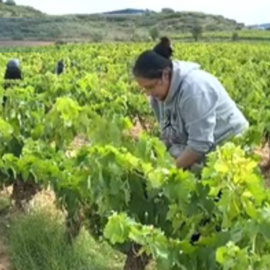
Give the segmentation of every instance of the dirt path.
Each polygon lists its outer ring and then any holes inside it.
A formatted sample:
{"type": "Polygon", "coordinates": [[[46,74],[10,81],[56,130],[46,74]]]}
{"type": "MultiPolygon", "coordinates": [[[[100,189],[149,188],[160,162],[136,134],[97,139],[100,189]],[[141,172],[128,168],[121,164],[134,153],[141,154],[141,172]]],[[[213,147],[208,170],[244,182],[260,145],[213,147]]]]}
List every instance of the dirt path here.
{"type": "Polygon", "coordinates": [[[4,40],[0,40],[0,47],[8,47],[6,48],[13,47],[23,47],[40,46],[46,46],[54,44],[54,42],[50,41],[20,41],[4,40]]]}

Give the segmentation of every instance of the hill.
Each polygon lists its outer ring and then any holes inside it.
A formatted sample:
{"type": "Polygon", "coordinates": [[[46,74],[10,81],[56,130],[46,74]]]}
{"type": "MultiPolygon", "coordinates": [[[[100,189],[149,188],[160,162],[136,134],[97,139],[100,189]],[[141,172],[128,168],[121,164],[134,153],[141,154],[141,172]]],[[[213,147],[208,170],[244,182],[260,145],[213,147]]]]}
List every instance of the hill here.
{"type": "Polygon", "coordinates": [[[2,3],[0,3],[0,18],[8,18],[12,17],[23,18],[42,17],[46,15],[46,14],[29,6],[25,6],[9,5],[2,3]]]}
{"type": "Polygon", "coordinates": [[[8,6],[4,4],[0,4],[0,40],[7,40],[88,40],[98,41],[105,40],[113,40],[118,41],[125,40],[140,41],[149,39],[149,30],[154,27],[158,29],[160,34],[173,35],[190,32],[194,25],[201,25],[204,31],[233,31],[237,29],[241,29],[245,25],[223,17],[200,13],[190,12],[176,12],[166,9],[162,12],[153,12],[146,10],[139,10],[129,9],[112,11],[101,14],[96,14],[52,16],[43,13],[30,7],[14,6],[8,6]]]}
{"type": "Polygon", "coordinates": [[[251,29],[255,29],[266,30],[270,30],[270,23],[264,23],[266,24],[262,24],[252,25],[248,27],[251,29]]]}

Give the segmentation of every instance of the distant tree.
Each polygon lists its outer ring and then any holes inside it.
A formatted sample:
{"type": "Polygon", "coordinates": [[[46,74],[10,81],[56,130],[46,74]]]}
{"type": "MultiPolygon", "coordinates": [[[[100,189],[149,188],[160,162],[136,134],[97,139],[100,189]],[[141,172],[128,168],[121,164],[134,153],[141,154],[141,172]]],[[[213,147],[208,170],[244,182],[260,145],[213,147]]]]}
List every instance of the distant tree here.
{"type": "Polygon", "coordinates": [[[148,14],[146,15],[153,13],[151,10],[147,9],[145,10],[145,14],[148,14]]]}
{"type": "Polygon", "coordinates": [[[245,25],[241,23],[238,23],[236,27],[236,30],[242,30],[243,29],[245,25]]]}
{"type": "Polygon", "coordinates": [[[13,39],[11,40],[20,41],[21,41],[25,39],[24,35],[21,33],[15,33],[11,38],[13,39]]]}
{"type": "Polygon", "coordinates": [[[131,34],[130,39],[132,42],[140,42],[140,35],[135,31],[131,34]]]}
{"type": "Polygon", "coordinates": [[[93,41],[97,43],[101,42],[105,37],[104,33],[96,31],[92,33],[91,36],[93,41]]]}
{"type": "Polygon", "coordinates": [[[202,35],[203,31],[203,29],[201,25],[197,23],[191,28],[191,33],[195,41],[197,42],[202,35]]]}
{"type": "Polygon", "coordinates": [[[3,0],[0,0],[0,3],[3,3],[3,0]]]}
{"type": "Polygon", "coordinates": [[[232,37],[232,41],[236,41],[239,40],[239,36],[237,32],[233,32],[232,37]]]}
{"type": "Polygon", "coordinates": [[[149,33],[153,41],[155,41],[159,36],[159,29],[158,31],[157,27],[154,27],[150,29],[149,33]]]}
{"type": "Polygon", "coordinates": [[[149,36],[139,32],[136,31],[131,35],[130,40],[130,41],[135,42],[146,42],[151,40],[151,38],[149,36]]]}
{"type": "Polygon", "coordinates": [[[67,44],[67,42],[63,40],[57,40],[55,43],[56,46],[59,46],[67,44]]]}
{"type": "Polygon", "coordinates": [[[169,8],[164,8],[160,11],[163,13],[175,13],[175,11],[173,9],[169,8]]]}
{"type": "Polygon", "coordinates": [[[6,0],[5,4],[7,5],[14,6],[16,5],[16,2],[13,0],[6,0]]]}

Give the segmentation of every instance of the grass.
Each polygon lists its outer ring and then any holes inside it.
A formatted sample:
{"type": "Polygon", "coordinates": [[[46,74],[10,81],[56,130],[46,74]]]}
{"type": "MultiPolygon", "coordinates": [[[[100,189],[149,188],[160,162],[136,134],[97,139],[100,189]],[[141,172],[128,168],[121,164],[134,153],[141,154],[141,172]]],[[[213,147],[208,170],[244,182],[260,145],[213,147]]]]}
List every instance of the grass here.
{"type": "Polygon", "coordinates": [[[12,265],[18,270],[100,270],[121,269],[122,262],[120,256],[118,258],[111,249],[105,244],[98,244],[89,236],[87,232],[83,230],[74,245],[70,245],[65,238],[64,227],[59,221],[57,222],[52,216],[39,212],[36,212],[25,215],[21,215],[12,221],[8,236],[8,248],[12,265]]]}
{"type": "Polygon", "coordinates": [[[19,270],[109,270],[119,270],[123,268],[124,256],[116,252],[105,242],[98,243],[90,236],[86,230],[82,229],[80,235],[75,241],[73,245],[69,244],[65,236],[65,227],[63,221],[63,215],[57,215],[51,211],[50,207],[46,208],[46,206],[38,207],[35,203],[32,208],[25,213],[18,213],[9,219],[9,228],[4,230],[6,234],[5,241],[7,248],[10,261],[14,269],[19,270]]]}
{"type": "Polygon", "coordinates": [[[8,209],[10,205],[10,201],[9,197],[5,196],[3,196],[0,192],[0,214],[4,212],[8,209]]]}
{"type": "MultiPolygon", "coordinates": [[[[10,207],[8,212],[1,213],[1,209],[6,209],[10,204],[9,196],[0,193],[0,269],[3,270],[118,270],[123,269],[125,258],[121,253],[115,251],[105,242],[96,242],[83,227],[79,236],[76,240],[73,245],[69,244],[65,236],[64,214],[55,208],[51,194],[44,192],[34,198],[26,209],[26,213],[20,213],[12,211],[12,207],[10,207]]],[[[149,270],[157,270],[153,261],[147,268],[149,270]]]]}

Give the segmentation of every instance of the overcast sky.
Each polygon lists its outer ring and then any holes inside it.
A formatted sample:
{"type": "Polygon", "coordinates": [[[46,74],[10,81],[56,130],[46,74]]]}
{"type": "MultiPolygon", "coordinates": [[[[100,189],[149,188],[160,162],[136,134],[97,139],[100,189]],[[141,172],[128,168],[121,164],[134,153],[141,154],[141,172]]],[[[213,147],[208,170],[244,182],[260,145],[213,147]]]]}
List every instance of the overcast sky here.
{"type": "Polygon", "coordinates": [[[270,0],[226,0],[221,1],[217,0],[168,0],[164,1],[158,0],[93,0],[35,0],[15,0],[17,4],[31,6],[44,12],[50,14],[55,14],[91,13],[109,11],[117,9],[130,8],[140,8],[145,9],[147,8],[156,11],[158,11],[164,7],[172,8],[178,11],[199,11],[212,14],[222,15],[228,18],[234,19],[245,24],[249,24],[266,23],[270,22],[270,0]]]}

